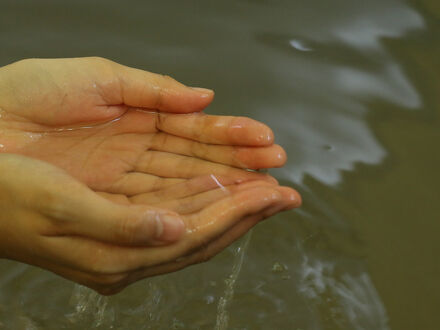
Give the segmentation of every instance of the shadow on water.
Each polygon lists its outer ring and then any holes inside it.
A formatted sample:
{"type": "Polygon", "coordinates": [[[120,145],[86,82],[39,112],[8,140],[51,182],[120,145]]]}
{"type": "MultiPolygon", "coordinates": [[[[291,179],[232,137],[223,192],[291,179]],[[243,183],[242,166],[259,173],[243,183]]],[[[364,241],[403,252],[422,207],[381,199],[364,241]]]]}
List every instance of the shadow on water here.
{"type": "Polygon", "coordinates": [[[255,228],[252,238],[235,244],[210,262],[176,273],[141,281],[115,297],[105,298],[41,270],[5,261],[0,262],[0,329],[214,329],[364,329],[438,329],[440,321],[436,308],[440,303],[439,265],[436,261],[440,248],[438,241],[439,154],[440,64],[440,8],[437,1],[371,1],[362,3],[345,0],[331,1],[236,1],[164,1],[153,5],[138,1],[124,8],[118,1],[108,1],[105,7],[83,1],[67,2],[41,1],[37,5],[26,1],[4,1],[0,6],[0,65],[25,57],[40,57],[101,55],[127,64],[173,75],[184,81],[214,88],[217,92],[217,100],[208,112],[251,116],[269,123],[289,155],[289,161],[285,168],[272,171],[281,183],[297,187],[303,195],[304,205],[300,210],[279,215],[255,228]]]}

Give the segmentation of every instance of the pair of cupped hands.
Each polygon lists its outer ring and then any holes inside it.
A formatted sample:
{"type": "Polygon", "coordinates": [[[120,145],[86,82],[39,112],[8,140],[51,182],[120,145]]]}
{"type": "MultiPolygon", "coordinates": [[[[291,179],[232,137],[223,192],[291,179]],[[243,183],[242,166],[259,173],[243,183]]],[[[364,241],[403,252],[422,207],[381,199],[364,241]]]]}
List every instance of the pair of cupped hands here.
{"type": "Polygon", "coordinates": [[[284,149],[274,143],[273,133],[267,126],[250,118],[206,115],[200,112],[213,101],[213,91],[187,87],[169,77],[127,67],[102,58],[77,58],[73,59],[28,59],[0,68],[0,256],[38,266],[96,290],[102,294],[117,293],[129,284],[146,277],[175,271],[195,263],[206,261],[244,234],[260,221],[278,212],[298,207],[302,201],[294,189],[280,186],[270,175],[250,170],[283,166],[286,160],[284,149]]]}

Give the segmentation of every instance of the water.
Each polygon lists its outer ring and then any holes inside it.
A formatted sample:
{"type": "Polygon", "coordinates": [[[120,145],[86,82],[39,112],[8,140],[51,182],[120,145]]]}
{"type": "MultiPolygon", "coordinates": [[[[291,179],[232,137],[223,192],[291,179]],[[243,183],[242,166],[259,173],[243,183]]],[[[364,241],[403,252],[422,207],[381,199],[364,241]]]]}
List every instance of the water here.
{"type": "Polygon", "coordinates": [[[439,240],[440,154],[437,149],[440,138],[440,6],[438,0],[336,1],[249,0],[233,1],[133,1],[126,3],[115,1],[23,1],[1,0],[0,5],[0,66],[27,57],[65,57],[99,55],[133,66],[172,75],[188,84],[216,89],[216,100],[207,112],[250,116],[269,123],[290,157],[286,168],[271,172],[283,183],[297,187],[303,195],[304,205],[300,210],[279,215],[255,228],[239,272],[234,275],[233,291],[225,291],[225,283],[237,262],[238,243],[208,263],[192,267],[177,273],[141,281],[117,296],[105,298],[44,271],[8,261],[0,261],[0,329],[215,329],[221,298],[230,297],[224,312],[230,329],[367,329],[432,330],[440,328],[439,240]]]}

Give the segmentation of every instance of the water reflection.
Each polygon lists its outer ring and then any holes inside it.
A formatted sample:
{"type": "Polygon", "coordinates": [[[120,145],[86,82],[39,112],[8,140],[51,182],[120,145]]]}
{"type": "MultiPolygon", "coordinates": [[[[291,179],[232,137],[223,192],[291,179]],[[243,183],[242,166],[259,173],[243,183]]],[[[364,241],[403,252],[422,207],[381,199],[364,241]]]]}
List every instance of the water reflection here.
{"type": "Polygon", "coordinates": [[[303,42],[299,40],[291,39],[289,42],[290,45],[294,48],[300,51],[303,51],[308,52],[313,50],[313,49],[305,45],[304,42],[303,42]]]}
{"type": "Polygon", "coordinates": [[[364,99],[377,99],[396,104],[408,108],[416,109],[421,107],[421,101],[417,92],[411,84],[399,65],[395,63],[383,64],[383,71],[379,73],[374,73],[357,70],[353,68],[339,68],[334,70],[335,82],[340,88],[342,93],[346,93],[355,97],[358,96],[364,99]]]}
{"type": "Polygon", "coordinates": [[[328,260],[324,261],[318,258],[305,254],[303,261],[299,269],[301,275],[299,289],[307,298],[309,308],[314,309],[317,316],[320,316],[321,320],[326,319],[319,310],[324,308],[329,310],[330,324],[326,324],[327,328],[330,325],[340,329],[370,329],[385,330],[389,329],[388,324],[388,318],[385,309],[377,292],[368,274],[365,270],[361,270],[360,273],[351,273],[346,271],[346,268],[339,272],[335,269],[342,263],[338,260],[328,260]]]}
{"type": "Polygon", "coordinates": [[[352,47],[359,48],[364,52],[386,52],[381,44],[381,40],[385,38],[400,38],[416,29],[422,29],[425,25],[422,16],[411,8],[403,4],[398,4],[394,1],[389,1],[379,6],[373,6],[369,7],[359,6],[357,10],[363,10],[353,17],[346,17],[347,21],[345,24],[342,22],[333,28],[331,32],[336,38],[352,47]]]}
{"type": "Polygon", "coordinates": [[[288,146],[287,153],[292,160],[280,171],[283,178],[292,182],[301,183],[305,175],[310,175],[320,181],[330,185],[337,184],[341,179],[341,170],[352,170],[357,162],[364,162],[368,164],[377,164],[383,159],[386,153],[384,149],[377,141],[365,122],[357,117],[337,113],[337,111],[330,111],[318,114],[310,108],[303,112],[296,111],[290,121],[280,119],[276,126],[283,128],[284,134],[281,143],[288,146]],[[296,142],[287,144],[283,142],[288,140],[296,142]]]}
{"type": "MultiPolygon", "coordinates": [[[[382,38],[401,38],[413,30],[423,28],[424,24],[420,15],[409,8],[403,6],[399,8],[385,8],[378,14],[363,13],[356,16],[351,21],[339,24],[331,29],[333,36],[326,39],[310,38],[309,44],[313,44],[313,56],[292,57],[292,65],[288,67],[274,66],[274,78],[281,80],[295,92],[294,108],[284,106],[281,114],[272,120],[272,124],[283,132],[281,143],[288,147],[288,154],[292,160],[286,168],[279,171],[281,178],[302,185],[304,190],[310,191],[304,181],[307,176],[328,185],[336,185],[341,182],[343,171],[352,171],[357,163],[378,164],[383,161],[387,153],[367,123],[365,118],[373,102],[384,102],[407,109],[419,109],[422,105],[422,100],[402,68],[382,44],[382,38]],[[343,64],[344,55],[327,50],[340,47],[337,42],[341,42],[350,48],[349,61],[343,64]],[[327,60],[323,64],[320,52],[327,54],[327,60]],[[377,54],[369,59],[364,55],[373,53],[377,54]]],[[[304,294],[309,313],[308,329],[334,328],[341,329],[389,329],[386,310],[363,262],[353,258],[348,265],[345,253],[330,256],[322,249],[309,249],[301,243],[301,235],[297,235],[298,248],[304,261],[296,264],[299,275],[297,290],[304,294]],[[315,324],[311,319],[322,320],[315,324]]],[[[323,221],[317,224],[318,228],[333,226],[348,240],[343,216],[316,195],[313,201],[315,207],[322,208],[323,221]]],[[[312,50],[297,40],[280,35],[273,38],[273,47],[287,55],[287,47],[283,47],[282,39],[298,51],[312,50]]],[[[316,219],[316,213],[308,213],[307,208],[298,212],[302,218],[316,219]]],[[[270,46],[270,36],[266,34],[257,37],[270,46]]],[[[324,240],[332,234],[317,234],[319,240],[324,240]]],[[[258,112],[265,113],[271,105],[267,104],[258,112]]],[[[311,227],[304,223],[303,228],[311,227]]]]}

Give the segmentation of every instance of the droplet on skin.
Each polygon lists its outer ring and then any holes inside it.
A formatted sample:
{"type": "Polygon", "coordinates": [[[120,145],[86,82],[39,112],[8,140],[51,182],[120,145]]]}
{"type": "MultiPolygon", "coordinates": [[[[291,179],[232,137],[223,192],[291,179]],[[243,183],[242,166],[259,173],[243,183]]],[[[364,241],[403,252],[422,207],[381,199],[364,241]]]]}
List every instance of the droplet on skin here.
{"type": "Polygon", "coordinates": [[[34,141],[38,140],[43,136],[42,134],[32,133],[26,133],[26,136],[30,138],[30,139],[34,141]]]}
{"type": "Polygon", "coordinates": [[[263,142],[265,144],[269,144],[273,142],[273,133],[268,133],[266,134],[262,134],[257,137],[257,142],[263,142]]]}

